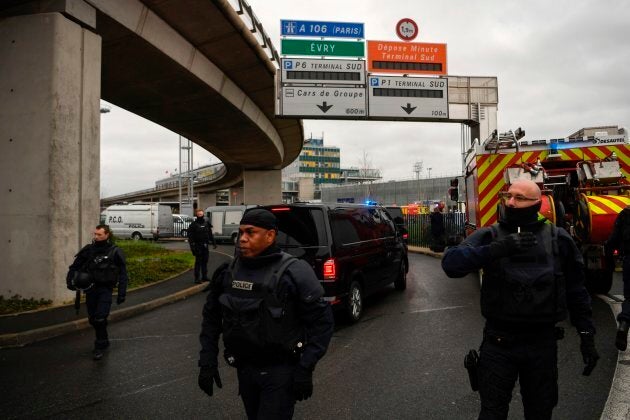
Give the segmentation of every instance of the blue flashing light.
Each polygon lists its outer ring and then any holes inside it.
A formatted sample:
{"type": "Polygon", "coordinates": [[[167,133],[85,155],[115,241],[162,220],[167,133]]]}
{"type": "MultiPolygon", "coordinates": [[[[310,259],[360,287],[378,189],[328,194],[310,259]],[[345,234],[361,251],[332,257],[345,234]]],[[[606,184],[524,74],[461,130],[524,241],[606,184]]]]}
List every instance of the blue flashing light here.
{"type": "Polygon", "coordinates": [[[372,200],[365,200],[364,204],[365,203],[367,205],[377,205],[377,202],[372,200]]]}
{"type": "Polygon", "coordinates": [[[557,154],[558,152],[558,145],[557,143],[554,143],[550,144],[550,153],[553,154],[557,154]]]}

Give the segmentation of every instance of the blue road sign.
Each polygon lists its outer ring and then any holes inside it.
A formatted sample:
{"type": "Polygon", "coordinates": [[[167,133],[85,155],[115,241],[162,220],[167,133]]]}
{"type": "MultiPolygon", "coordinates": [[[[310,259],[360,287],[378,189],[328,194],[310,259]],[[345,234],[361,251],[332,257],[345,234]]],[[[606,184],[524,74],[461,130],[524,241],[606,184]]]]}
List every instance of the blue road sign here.
{"type": "Polygon", "coordinates": [[[281,36],[288,36],[324,37],[364,39],[364,23],[342,22],[329,22],[313,21],[291,20],[281,20],[281,36]]]}
{"type": "Polygon", "coordinates": [[[376,78],[372,77],[371,79],[370,77],[370,86],[378,86],[379,84],[378,78],[376,78]]]}

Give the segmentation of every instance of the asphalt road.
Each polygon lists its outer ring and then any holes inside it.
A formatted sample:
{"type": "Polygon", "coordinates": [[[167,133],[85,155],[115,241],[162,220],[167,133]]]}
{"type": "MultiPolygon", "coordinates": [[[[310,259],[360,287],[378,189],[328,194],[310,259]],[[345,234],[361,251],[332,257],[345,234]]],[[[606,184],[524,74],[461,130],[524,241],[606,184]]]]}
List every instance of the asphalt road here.
{"type": "MultiPolygon", "coordinates": [[[[479,346],[483,321],[479,313],[477,279],[472,276],[462,279],[449,279],[444,275],[436,258],[415,254],[410,256],[408,289],[401,293],[390,287],[368,300],[363,319],[357,325],[338,324],[328,353],[319,364],[314,375],[315,397],[296,405],[295,419],[476,419],[478,412],[478,394],[471,391],[463,364],[464,353],[479,346]]],[[[211,399],[197,388],[197,367],[198,339],[204,295],[197,296],[109,326],[112,348],[101,362],[91,361],[92,331],[86,330],[16,349],[0,350],[0,419],[23,418],[84,419],[99,418],[186,418],[241,419],[246,417],[238,395],[235,371],[221,362],[220,371],[224,386],[211,399]]],[[[566,338],[559,343],[560,402],[553,416],[558,419],[598,419],[604,407],[617,361],[617,352],[614,346],[614,318],[607,304],[596,298],[594,305],[594,316],[598,327],[597,342],[602,359],[590,378],[581,376],[582,365],[578,340],[573,329],[567,328],[566,338]]],[[[519,393],[515,390],[509,419],[523,419],[519,393]]]]}

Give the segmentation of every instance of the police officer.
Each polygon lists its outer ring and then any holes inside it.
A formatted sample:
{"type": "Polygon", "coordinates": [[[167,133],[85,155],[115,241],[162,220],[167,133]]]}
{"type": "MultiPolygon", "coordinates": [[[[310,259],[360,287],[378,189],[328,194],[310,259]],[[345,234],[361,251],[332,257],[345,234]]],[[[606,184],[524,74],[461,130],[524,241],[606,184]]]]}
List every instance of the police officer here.
{"type": "Polygon", "coordinates": [[[562,330],[554,326],[557,322],[565,319],[568,311],[581,340],[581,352],[586,366],[582,374],[589,375],[599,358],[594,345],[595,330],[591,317],[591,300],[584,286],[583,259],[572,239],[566,231],[551,224],[538,214],[541,204],[541,192],[537,184],[529,180],[518,180],[513,182],[504,196],[503,212],[498,224],[477,230],[458,246],[447,250],[442,261],[442,267],[448,276],[456,279],[483,268],[483,282],[481,288],[481,311],[486,320],[477,370],[481,403],[480,419],[506,419],[513,388],[518,377],[524,408],[525,419],[550,419],[558,398],[557,373],[557,339],[561,338],[562,330]]]}
{"type": "Polygon", "coordinates": [[[208,247],[211,243],[216,250],[217,246],[212,231],[212,225],[206,220],[202,209],[195,210],[196,218],[189,226],[188,231],[188,240],[191,251],[195,257],[194,274],[194,283],[200,283],[203,281],[208,281],[207,272],[207,267],[209,256],[209,251],[208,247]]]}
{"type": "Polygon", "coordinates": [[[236,258],[231,264],[219,267],[213,276],[203,314],[198,384],[209,396],[213,396],[213,381],[220,389],[221,385],[217,361],[219,334],[223,334],[225,349],[224,356],[228,364],[237,368],[239,391],[249,419],[289,419],[293,416],[295,401],[309,398],[313,391],[312,374],[316,364],[326,351],[333,332],[333,320],[331,306],[322,299],[323,289],[312,269],[305,261],[297,259],[281,251],[276,245],[277,221],[272,213],[264,209],[250,209],[244,214],[239,227],[239,245],[236,258]]]}
{"type": "Polygon", "coordinates": [[[618,326],[615,343],[616,347],[621,351],[625,351],[627,347],[627,341],[628,331],[630,327],[630,207],[626,207],[620,212],[615,221],[614,227],[608,240],[605,245],[608,254],[612,253],[614,249],[622,250],[623,256],[623,284],[624,300],[621,311],[617,316],[618,326]]]}
{"type": "Polygon", "coordinates": [[[74,262],[70,265],[67,277],[67,288],[74,291],[81,290],[85,292],[89,323],[94,327],[96,339],[94,344],[93,355],[93,360],[102,360],[105,351],[109,346],[107,327],[107,319],[111,310],[113,288],[117,285],[117,304],[121,305],[125,301],[128,279],[124,254],[121,249],[116,246],[111,239],[111,231],[108,225],[98,224],[93,233],[93,242],[83,247],[75,257],[74,262]]]}

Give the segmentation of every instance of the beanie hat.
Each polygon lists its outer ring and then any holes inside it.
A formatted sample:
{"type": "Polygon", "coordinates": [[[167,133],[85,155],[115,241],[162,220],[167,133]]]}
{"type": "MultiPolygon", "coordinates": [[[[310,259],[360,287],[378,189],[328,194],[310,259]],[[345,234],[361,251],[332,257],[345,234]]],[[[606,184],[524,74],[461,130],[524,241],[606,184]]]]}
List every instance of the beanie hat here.
{"type": "Polygon", "coordinates": [[[267,210],[263,209],[252,209],[245,212],[240,222],[241,225],[251,225],[265,229],[270,230],[277,230],[277,220],[274,214],[267,210]]]}

